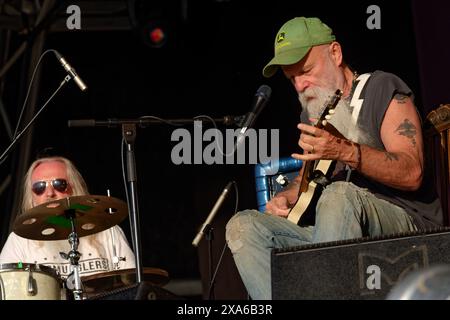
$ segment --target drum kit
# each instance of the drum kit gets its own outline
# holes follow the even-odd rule
[[[13,231],[18,235],[25,238],[35,240],[69,240],[71,250],[67,253],[60,254],[71,263],[73,284],[70,290],[57,270],[47,266],[20,262],[16,263],[0,264],[0,300],[52,300],[69,299],[80,300],[91,298],[111,290],[127,286],[136,281],[135,269],[115,270],[83,277],[80,275],[78,261],[81,255],[77,250],[80,237],[91,235],[108,229],[122,222],[128,214],[126,203],[114,197],[97,195],[87,195],[83,196],[74,196],[48,202],[32,208],[17,218],[14,224]],[[154,268],[144,268],[142,280],[156,286],[164,286],[169,280],[168,273],[162,269]]]

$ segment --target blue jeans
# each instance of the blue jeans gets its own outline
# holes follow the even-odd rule
[[[405,210],[387,201],[378,198],[365,189],[360,188],[349,182],[336,182],[327,186],[323,192],[316,206],[316,222],[315,226],[300,227],[284,218],[252,210],[247,210],[239,212],[231,218],[226,227],[226,239],[241,277],[252,299],[271,299],[271,277],[270,262],[271,250],[275,248],[284,248],[314,243],[357,238],[364,236],[375,236],[417,230],[412,219]]]

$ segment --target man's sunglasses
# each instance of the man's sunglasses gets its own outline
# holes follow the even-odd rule
[[[68,185],[67,180],[63,179],[55,179],[53,180],[46,180],[34,182],[32,185],[32,191],[37,195],[42,195],[45,191],[47,187],[49,182],[50,182],[52,186],[56,191],[61,192],[65,192],[67,189]]]

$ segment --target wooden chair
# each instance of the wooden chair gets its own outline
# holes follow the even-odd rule
[[[427,165],[430,165],[433,179],[435,183],[443,208],[445,221],[445,225],[449,227],[450,215],[450,173],[449,169],[450,165],[450,104],[444,104],[429,113],[424,124],[424,140]]]

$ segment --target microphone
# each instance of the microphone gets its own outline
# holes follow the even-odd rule
[[[71,75],[75,82],[81,90],[81,91],[85,91],[87,88],[86,84],[83,81],[78,75],[75,70],[75,69],[71,67],[71,66],[58,51],[55,50],[54,52],[57,58],[66,71]]]
[[[270,87],[266,85],[261,85],[256,92],[255,97],[253,102],[253,106],[252,110],[248,113],[243,121],[237,140],[235,150],[237,150],[240,145],[244,140],[247,129],[253,126],[254,122],[259,114],[269,101],[272,91]]]
[[[226,197],[227,196],[233,182],[229,182],[226,186],[217,200],[214,206],[210,212],[207,218],[200,229],[200,230],[197,234],[192,243],[193,246],[197,247],[200,241],[207,230],[207,228],[209,228],[211,223]]]

